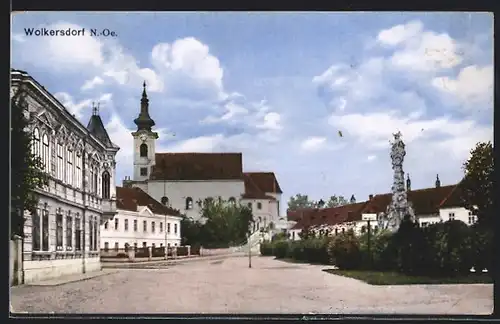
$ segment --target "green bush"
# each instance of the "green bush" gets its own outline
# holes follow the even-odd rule
[[[299,261],[305,261],[306,259],[305,244],[305,240],[301,240],[297,241],[293,241],[291,242],[288,256],[293,259]]]
[[[328,253],[328,244],[330,240],[328,237],[319,237],[315,238],[312,238],[304,241],[304,261],[311,262],[309,263],[329,264],[330,259]]]
[[[472,263],[476,271],[480,271],[486,268],[489,272],[493,272],[493,231],[492,229],[483,227],[477,224],[472,226],[471,231],[472,242],[471,247]]]
[[[283,241],[275,241],[273,245],[273,254],[277,259],[281,259],[286,258],[289,254],[289,242],[285,240],[281,240]]]
[[[359,269],[361,262],[361,256],[360,243],[358,238],[352,233],[347,232],[336,235],[328,244],[327,251],[330,258],[331,263],[335,265],[340,269],[344,270]]]
[[[260,244],[260,252],[262,256],[272,256],[273,254],[273,243],[271,242],[265,241]]]

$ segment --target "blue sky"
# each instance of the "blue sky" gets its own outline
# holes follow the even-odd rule
[[[205,152],[233,151],[244,153],[244,169],[248,171],[275,171],[284,193],[284,202],[294,193],[304,193],[316,199],[335,194],[364,200],[371,194],[391,191],[392,172],[389,157],[389,141],[399,129],[408,148],[404,168],[411,176],[413,189],[432,186],[438,173],[443,184],[455,184],[462,176],[461,166],[476,142],[493,139],[493,15],[485,13],[222,13],[55,13],[25,13],[12,16],[12,67],[28,71],[85,124],[91,112],[91,102],[100,100],[101,113],[113,141],[121,147],[118,158],[117,185],[131,170],[133,119],[138,115],[143,79],[147,81],[151,112],[160,134],[158,151]],[[39,27],[63,29],[86,27],[87,36],[26,37],[24,29]],[[116,37],[90,37],[89,28],[108,29],[117,33]]]

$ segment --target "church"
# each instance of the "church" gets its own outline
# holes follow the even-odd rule
[[[274,172],[243,172],[243,153],[182,153],[156,152],[156,142],[160,136],[154,130],[155,123],[149,113],[149,100],[144,82],[139,115],[134,121],[137,127],[136,131],[131,134],[134,141],[133,174],[132,178],[126,177],[123,182],[123,187],[138,187],[162,204],[177,210],[194,220],[200,220],[200,213],[203,201],[217,198],[246,205],[252,209],[255,223],[252,231],[263,229],[272,230],[280,228],[286,229],[286,219],[279,220],[279,213],[282,191]]]

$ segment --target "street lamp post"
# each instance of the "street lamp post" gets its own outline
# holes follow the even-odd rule
[[[249,259],[249,263],[248,267],[250,268],[252,267],[251,262],[251,247],[250,240],[251,234],[250,236],[250,231],[248,231],[248,236],[247,240],[248,250]]]

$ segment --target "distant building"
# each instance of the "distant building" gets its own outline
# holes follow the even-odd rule
[[[46,188],[35,190],[39,195],[39,203],[35,213],[25,212],[25,235],[23,245],[23,265],[24,283],[97,270],[101,269],[99,253],[100,224],[116,214],[115,189],[115,157],[119,147],[112,143],[104,127],[96,107],[86,128],[49,92],[26,72],[17,70],[11,70],[11,98],[22,86],[27,95],[26,100],[25,115],[29,122],[28,131],[32,136],[32,150],[35,155],[40,157],[49,176],[49,183]]]
[[[140,188],[162,204],[177,209],[188,217],[200,221],[200,211],[204,200],[221,198],[230,202],[236,202],[250,207],[253,212],[255,223],[254,229],[267,228],[274,228],[279,221],[279,206],[282,192],[274,172],[243,172],[242,153],[156,153],[156,147],[157,133],[153,131],[155,123],[149,114],[149,101],[144,84],[139,115],[134,121],[138,128],[132,135],[134,140],[133,179],[127,178],[123,181],[123,187],[135,187]]]
[[[378,231],[377,215],[385,212],[391,201],[392,195],[391,193],[376,195],[371,195],[369,200],[362,202],[333,208],[317,209],[306,209],[288,212],[288,218],[296,220],[296,224],[289,230],[291,239],[296,240],[300,239],[299,234],[304,228],[308,228],[316,232],[327,231],[331,236],[351,229],[357,234],[365,233],[368,229],[368,220],[370,220],[370,225],[373,231]],[[459,220],[469,225],[476,223],[478,217],[462,206],[460,199],[460,185],[441,186],[438,178],[435,187],[408,191],[408,199],[412,206],[419,221],[419,226],[424,227],[436,223],[451,220]]]
[[[181,219],[179,211],[163,205],[150,196],[139,188],[127,188],[117,187],[117,215],[111,220],[105,222],[101,227],[101,241],[100,248],[106,252],[109,250],[124,250],[126,246],[131,248],[138,247],[150,247],[177,246],[181,246]]]

